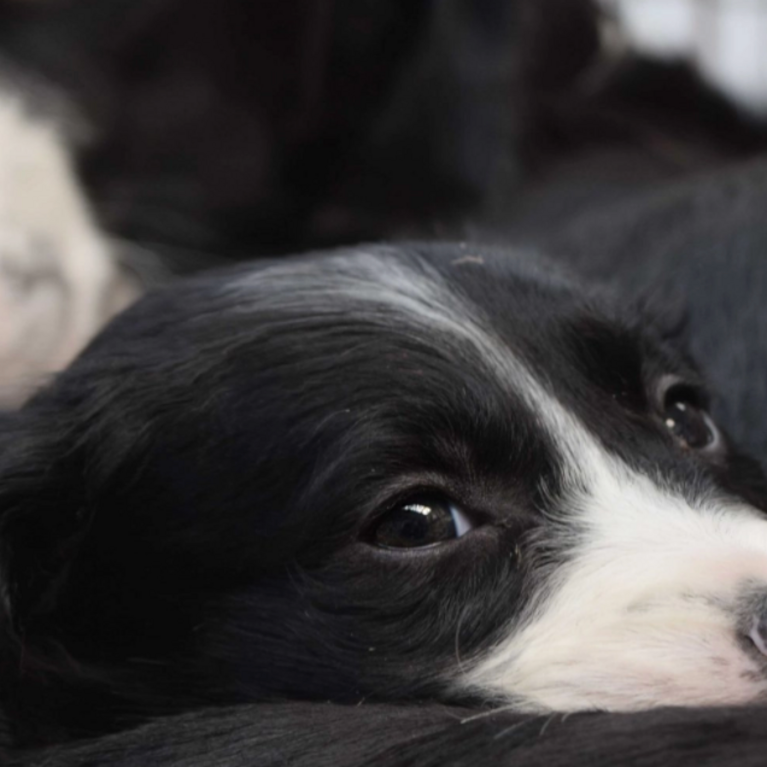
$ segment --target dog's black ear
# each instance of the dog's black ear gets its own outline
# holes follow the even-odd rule
[[[88,524],[83,514],[84,498],[80,482],[82,472],[72,434],[60,417],[45,418],[34,412],[23,411],[2,417],[0,439],[0,585],[4,611],[17,631],[47,612],[66,578],[67,568]]]
[[[661,339],[680,351],[684,352],[688,351],[690,338],[689,305],[682,291],[671,285],[655,285],[641,290],[633,299],[632,307],[642,323],[653,330]]]

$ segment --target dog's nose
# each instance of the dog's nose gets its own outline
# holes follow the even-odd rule
[[[767,656],[767,614],[763,613],[753,618],[752,625],[748,635],[752,642],[763,655]]]

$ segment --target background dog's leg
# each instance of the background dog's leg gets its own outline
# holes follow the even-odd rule
[[[51,120],[33,114],[14,93],[0,93],[0,408],[19,404],[41,377],[64,367],[112,313],[131,301],[133,290],[121,280],[106,240],[94,222],[72,168],[62,130]]]

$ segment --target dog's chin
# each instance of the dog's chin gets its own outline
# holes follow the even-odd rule
[[[660,706],[704,706],[737,705],[767,701],[767,674],[765,657],[724,618],[717,622],[704,610],[677,610],[677,605],[670,602],[662,606],[654,606],[633,621],[629,615],[621,626],[603,627],[597,620],[587,633],[595,638],[585,643],[566,637],[551,642],[545,652],[522,654],[513,669],[499,670],[495,684],[487,685],[502,699],[507,698],[519,710],[528,712],[602,710],[621,712],[637,711]],[[513,695],[503,694],[503,687],[516,690]]]
[[[760,553],[744,551],[720,558],[702,556],[665,570],[659,561],[646,563],[656,571],[645,582],[648,592],[630,588],[636,571],[629,556],[623,561],[626,577],[621,578],[613,572],[612,580],[592,589],[588,577],[575,577],[555,594],[544,609],[473,670],[473,684],[513,701],[519,709],[532,712],[597,710],[636,711],[659,706],[704,706],[737,705],[767,701],[767,659],[763,618],[763,587],[751,591],[753,573],[767,574],[767,562]]]

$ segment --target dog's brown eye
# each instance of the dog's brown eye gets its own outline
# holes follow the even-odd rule
[[[663,417],[666,426],[672,434],[684,447],[694,450],[712,450],[719,442],[719,433],[713,422],[699,402],[694,394],[686,394],[686,387],[676,386],[670,388],[665,395]]]
[[[456,505],[444,499],[432,498],[420,498],[401,505],[389,512],[379,523],[373,532],[372,541],[377,546],[394,549],[424,547],[460,537],[473,528],[472,524]]]

